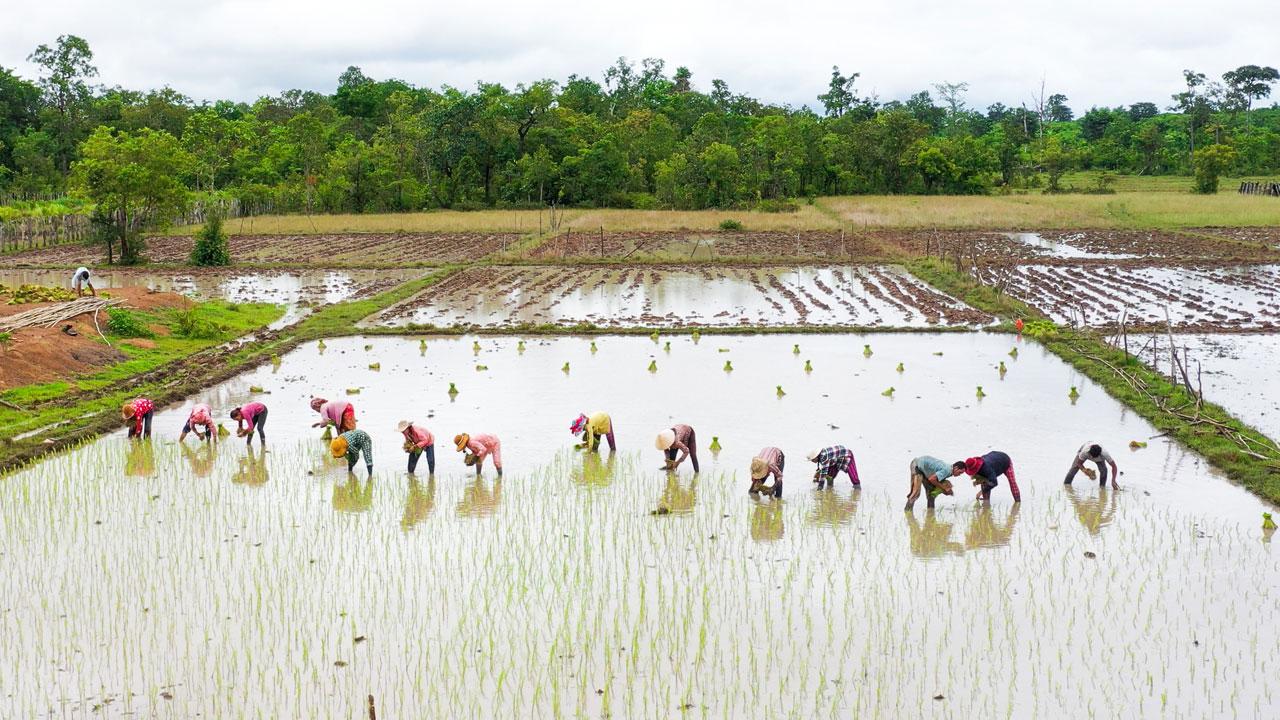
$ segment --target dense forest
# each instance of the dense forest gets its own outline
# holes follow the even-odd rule
[[[832,70],[828,91],[815,98],[815,108],[780,106],[734,92],[720,79],[702,85],[682,66],[670,73],[663,60],[619,61],[599,75],[537,80],[510,88],[480,81],[473,89],[419,87],[401,80],[368,78],[357,66],[342,72],[333,95],[295,89],[252,102],[195,102],[172,88],[142,91],[97,86],[92,52],[83,38],[62,35],[53,46],[40,45],[30,56],[40,75],[29,80],[0,67],[0,192],[11,198],[54,196],[101,182],[122,154],[151,159],[148,171],[184,190],[233,198],[247,211],[370,212],[547,204],[651,208],[786,207],[792,199],[818,195],[870,193],[989,193],[1036,187],[1061,191],[1060,176],[1075,168],[1137,174],[1191,174],[1202,165],[1219,173],[1257,175],[1280,172],[1280,106],[1263,107],[1278,76],[1272,67],[1248,65],[1224,73],[1220,82],[1185,70],[1185,91],[1161,102],[1137,101],[1127,107],[1093,108],[1077,116],[1063,94],[1032,93],[1033,101],[969,108],[966,83],[937,83],[903,100],[883,100],[860,93],[857,74]]]

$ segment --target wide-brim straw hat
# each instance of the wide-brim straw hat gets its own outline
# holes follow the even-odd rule
[[[464,451],[470,441],[470,435],[466,433],[461,433],[463,434],[456,435],[453,440],[456,450],[460,452]]]
[[[330,443],[330,449],[334,458],[340,458],[347,454],[348,446],[347,440],[343,437],[339,436]]]
[[[657,435],[655,443],[657,449],[664,451],[670,449],[675,442],[676,437],[674,429],[669,429],[661,432]]]
[[[816,461],[817,457],[820,455],[821,451],[820,449],[813,449],[806,454],[806,458],[810,461]]]
[[[396,431],[403,434],[412,425],[411,421],[406,420],[402,420],[397,423]]]
[[[767,463],[760,458],[757,457],[752,459],[750,466],[751,479],[758,481],[763,479],[769,475],[769,469]]]
[[[125,419],[132,419],[135,415],[136,411],[133,402],[129,401],[122,404],[121,411],[122,417]]]

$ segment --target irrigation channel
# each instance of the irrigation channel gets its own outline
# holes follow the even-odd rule
[[[281,359],[190,399],[211,403],[218,415],[252,398],[271,407],[266,453],[229,438],[216,448],[176,445],[185,407],[159,409],[152,442],[130,444],[116,433],[0,481],[0,550],[7,572],[0,594],[0,629],[13,662],[0,669],[0,697],[10,717],[363,717],[371,694],[382,717],[831,717],[1270,716],[1280,703],[1274,688],[1280,558],[1258,525],[1266,504],[1228,482],[1033,342],[988,332],[852,335],[352,338],[305,344]],[[951,461],[996,447],[1013,456],[1024,500],[1016,507],[1002,483],[989,507],[978,507],[966,483],[931,512],[903,513],[909,459],[925,452]],[[373,478],[328,458],[306,401],[312,393],[351,399],[376,446]],[[838,442],[855,450],[864,488],[813,489],[805,450]],[[1069,489],[1061,483],[1076,447],[1089,439],[1107,445],[1123,471],[1120,493],[1080,478]],[[702,472],[664,473],[652,437],[676,421],[696,427]],[[448,441],[462,431],[495,433],[502,441],[506,475],[475,478]],[[403,417],[420,421],[437,435],[437,474],[407,477],[395,423]],[[575,450],[567,427],[578,412],[610,411],[620,451],[595,457]],[[782,500],[748,496],[747,462],[765,444],[788,454]]]

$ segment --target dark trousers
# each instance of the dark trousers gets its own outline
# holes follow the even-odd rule
[[[415,449],[409,453],[407,469],[409,473],[413,473],[422,455],[426,456],[429,474],[434,475],[435,469],[435,455],[434,446],[433,444],[421,449]]]
[[[261,412],[256,415],[254,419],[254,427],[260,438],[263,445],[265,445],[265,423],[267,419],[268,411],[265,407]],[[252,431],[247,437],[247,444],[252,445]]]
[[[1092,462],[1096,465],[1098,472],[1098,479],[1101,487],[1106,487],[1108,478],[1108,466],[1104,460],[1100,459],[1095,461],[1087,461]],[[1071,484],[1080,469],[1074,462],[1064,481],[1065,484]]]
[[[607,441],[611,452],[616,452],[616,444],[613,429],[603,436]],[[590,449],[593,452],[598,452],[601,442],[602,436],[597,433],[592,441]]]
[[[138,424],[136,419],[131,420],[128,431],[128,438],[140,437],[150,439],[152,432],[152,423],[154,410],[146,412],[142,417],[143,430],[139,433],[137,429]]]

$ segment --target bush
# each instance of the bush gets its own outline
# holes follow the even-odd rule
[[[1235,161],[1237,154],[1233,147],[1221,144],[1215,144],[1196,150],[1194,154],[1194,171],[1195,175],[1194,192],[1201,194],[1214,194],[1218,192],[1220,175],[1224,174]]]
[[[724,219],[719,224],[719,229],[723,231],[739,231],[743,229],[742,223],[734,219]]]
[[[773,213],[794,213],[798,211],[799,206],[794,200],[778,199],[762,199],[757,202],[754,209],[760,212]]]
[[[230,257],[228,240],[223,231],[223,220],[218,214],[212,214],[203,227],[195,236],[195,244],[190,255],[190,264],[200,266],[225,266],[230,264]]]
[[[202,317],[195,307],[185,310],[176,312],[173,323],[174,335],[190,339],[216,340],[221,339],[224,333],[224,329],[215,323]]]
[[[108,313],[107,330],[113,335],[124,338],[153,338],[156,334],[151,331],[138,315],[131,311],[120,308],[109,308]]]
[[[644,210],[655,210],[661,208],[661,204],[657,198],[652,194],[645,192],[632,192],[625,195],[625,206],[633,209]]]

